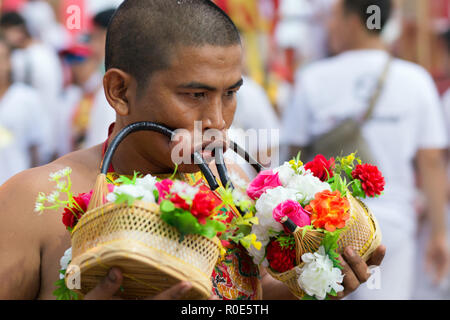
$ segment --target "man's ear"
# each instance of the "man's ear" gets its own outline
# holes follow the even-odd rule
[[[121,116],[125,116],[129,115],[130,111],[130,99],[132,96],[132,87],[133,78],[127,73],[119,69],[113,68],[107,71],[104,76],[103,81],[104,89],[106,98],[109,103],[115,110],[117,114]]]

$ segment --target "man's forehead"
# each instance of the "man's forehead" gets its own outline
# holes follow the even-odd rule
[[[222,83],[227,86],[233,86],[242,79],[242,50],[240,45],[225,47],[212,46],[192,47],[182,47],[178,48],[172,57],[169,68],[163,71],[171,82],[175,82],[179,86],[190,84],[212,84]]]
[[[222,65],[227,66],[232,66],[237,64],[242,65],[242,54],[243,54],[241,45],[224,46],[204,45],[202,46],[179,46],[173,49],[171,57],[171,65],[176,68],[182,68],[201,65],[213,65],[218,66]]]

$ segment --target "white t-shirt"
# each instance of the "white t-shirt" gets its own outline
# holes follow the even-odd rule
[[[109,127],[116,119],[116,115],[115,111],[109,104],[106,98],[104,91],[102,86],[98,91],[95,97],[90,117],[88,129],[87,128],[85,147],[88,148],[102,143],[107,140]]]
[[[52,134],[46,145],[46,155],[49,156],[55,151],[58,133],[56,129],[60,111],[59,105],[59,101],[63,86],[63,74],[61,64],[56,52],[49,47],[41,43],[35,42],[26,49],[15,50],[12,55],[12,64],[14,81],[24,83],[36,89],[41,97],[44,109],[50,117]]]
[[[447,136],[438,93],[430,75],[420,66],[401,60],[395,59],[391,65],[383,91],[378,101],[373,117],[363,128],[363,134],[375,157],[386,180],[385,194],[381,198],[366,202],[376,214],[400,226],[414,227],[415,216],[412,204],[415,194],[415,185],[412,161],[419,149],[445,148],[447,144]],[[344,53],[335,57],[312,64],[299,72],[292,102],[284,114],[282,138],[282,144],[306,147],[315,137],[322,135],[335,127],[345,118],[362,116],[368,107],[368,100],[373,93],[388,57],[386,52],[379,50],[358,50]]]
[[[31,164],[30,147],[35,146],[42,148],[48,138],[48,131],[45,129],[49,127],[47,114],[43,110],[42,103],[39,96],[35,90],[23,84],[17,83],[12,85],[0,100],[0,127],[7,131],[13,137],[8,144],[0,148],[0,185],[14,175],[29,168]]]

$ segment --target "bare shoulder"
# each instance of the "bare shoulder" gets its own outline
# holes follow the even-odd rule
[[[0,284],[0,298],[9,299],[19,298],[23,299],[34,298],[39,293],[41,257],[48,243],[54,241],[56,237],[63,238],[66,234],[59,215],[50,213],[39,216],[34,210],[35,202],[39,192],[50,193],[55,187],[54,182],[49,181],[49,174],[67,167],[72,167],[73,192],[77,193],[89,191],[95,182],[101,155],[96,156],[98,149],[94,148],[73,153],[45,166],[28,170],[16,175],[0,187]]]

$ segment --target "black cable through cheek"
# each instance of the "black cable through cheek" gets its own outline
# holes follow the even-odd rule
[[[120,143],[130,134],[139,131],[151,131],[160,133],[164,135],[170,139],[175,135],[174,131],[162,125],[156,123],[150,122],[140,122],[129,125],[120,131],[118,135],[112,140],[104,156],[103,163],[101,169],[101,173],[106,175],[114,154]],[[205,178],[210,186],[211,190],[216,190],[219,186],[214,175],[202,157],[198,152],[193,153],[194,163],[198,165]]]

